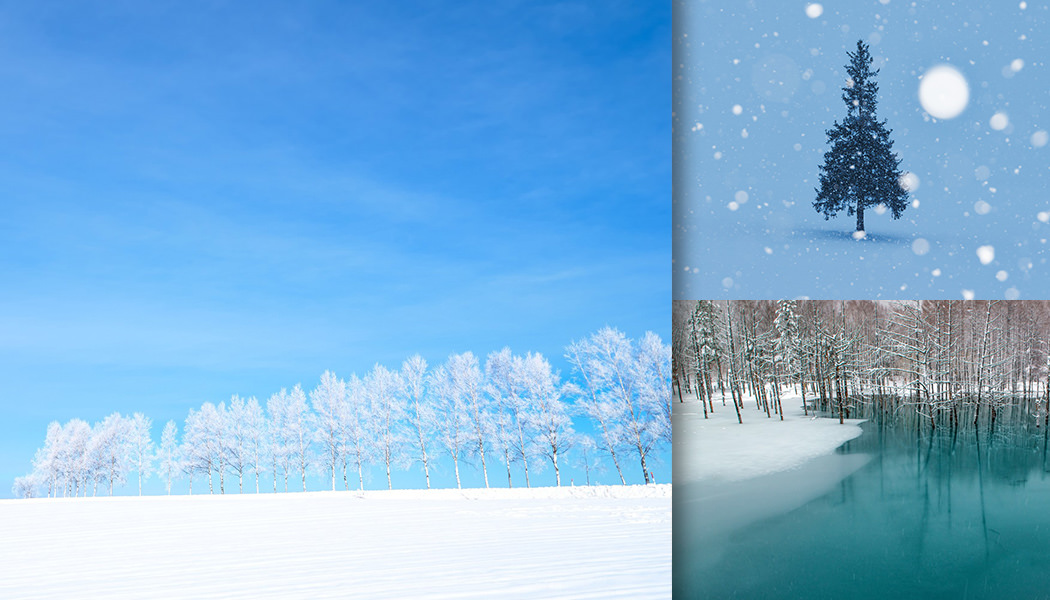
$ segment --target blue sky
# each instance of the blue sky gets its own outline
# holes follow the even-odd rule
[[[114,411],[145,411],[159,426],[205,401],[221,402],[234,393],[265,398],[285,385],[314,386],[322,370],[362,374],[378,361],[394,368],[415,351],[437,364],[451,352],[487,353],[508,344],[515,352],[542,351],[567,376],[563,346],[609,323],[635,338],[652,329],[669,342],[670,152],[667,136],[670,9],[643,2],[582,3],[494,2],[287,5],[280,3],[36,3],[0,3],[0,182],[0,407],[0,483],[25,472],[49,421],[79,417],[93,422]]]
[[[676,4],[674,131],[676,178],[674,209],[674,297],[679,298],[929,298],[1044,299],[1050,296],[1050,200],[1047,195],[1050,73],[1045,59],[1050,53],[1050,7],[1047,2],[1011,0],[1005,2],[872,0],[826,2],[755,0],[733,3],[702,1]],[[847,50],[854,50],[858,39],[867,42],[879,73],[878,117],[886,120],[904,169],[917,176],[919,184],[900,221],[866,211],[867,240],[852,240],[855,220],[843,214],[827,222],[812,207],[826,144],[825,131],[847,114],[839,93],[846,80]],[[958,117],[946,119],[931,118],[919,100],[919,86],[925,72],[944,63],[958,70],[969,84],[969,103]]]

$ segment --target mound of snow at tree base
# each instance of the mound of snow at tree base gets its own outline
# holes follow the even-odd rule
[[[660,598],[671,597],[671,485],[469,490],[330,492],[227,495],[0,500],[0,566],[0,598]]]
[[[714,403],[714,413],[704,420],[702,405],[694,400],[674,404],[673,456],[673,477],[675,482],[706,481],[739,481],[797,467],[816,457],[833,452],[837,447],[861,434],[860,420],[848,419],[840,425],[837,418],[822,418],[804,414],[800,394],[783,395],[784,422],[776,415],[768,419],[764,411],[757,410],[753,399],[747,398],[741,411],[743,424],[739,423],[730,400],[725,407],[718,398]]]

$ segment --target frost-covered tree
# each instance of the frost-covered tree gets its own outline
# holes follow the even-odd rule
[[[871,68],[873,60],[865,43],[858,40],[856,52],[847,52],[851,62],[845,66],[849,76],[841,98],[847,106],[847,115],[841,123],[837,122],[826,132],[831,149],[825,153],[814,208],[827,219],[846,209],[848,215],[856,215],[856,231],[865,232],[864,213],[866,208],[882,205],[889,210],[894,219],[899,218],[907,206],[908,192],[901,184],[900,160],[892,150],[891,132],[876,117],[878,86],[874,78],[880,70]]]
[[[634,376],[637,382],[640,406],[645,410],[654,432],[661,437],[664,443],[671,444],[672,437],[671,412],[671,346],[663,343],[659,336],[650,331],[646,333],[638,343]]]
[[[173,482],[182,469],[180,451],[177,439],[177,425],[174,420],[169,420],[162,431],[161,442],[157,455],[158,463],[158,475],[164,479],[166,487],[166,493],[170,495]]]
[[[306,491],[306,479],[307,473],[313,462],[311,438],[311,432],[314,426],[314,415],[310,412],[302,386],[297,384],[288,395],[284,426],[285,430],[284,437],[290,448],[293,463],[300,472],[302,485],[302,491]]]
[[[210,494],[214,494],[213,472],[219,469],[218,457],[219,453],[218,446],[220,442],[221,425],[216,407],[210,403],[205,403],[200,410],[191,409],[187,417],[184,428],[184,450],[183,454],[185,467],[190,478],[191,493],[193,474],[200,473],[205,474],[208,481]]]
[[[395,464],[402,464],[405,458],[403,446],[404,437],[401,422],[406,409],[402,383],[399,374],[377,363],[366,377],[364,383],[370,406],[369,415],[372,420],[371,430],[373,434],[376,453],[384,462],[388,481],[388,489],[392,489],[391,466]]]
[[[549,363],[542,355],[529,353],[522,362],[522,382],[525,395],[533,409],[531,418],[536,436],[534,441],[539,453],[551,460],[555,473],[557,486],[561,487],[561,475],[559,459],[573,444],[575,434],[567,406],[563,400],[560,379],[557,373],[553,372]]]
[[[645,482],[650,484],[651,480],[647,459],[656,446],[664,441],[665,423],[644,401],[645,386],[638,380],[638,356],[630,340],[616,328],[605,327],[582,342],[570,346],[570,360],[576,361],[572,355],[578,355],[583,378],[590,383],[591,389],[582,388],[580,398],[585,411],[597,421],[607,424],[609,447],[627,447],[638,458]]]
[[[219,478],[219,488],[220,494],[225,494],[225,476],[230,457],[230,448],[229,444],[227,410],[224,402],[220,402],[217,406],[209,402],[202,404],[200,414],[204,437],[204,447],[211,457],[211,462]],[[211,486],[210,476],[209,485]]]
[[[125,418],[118,413],[113,413],[94,426],[85,453],[87,468],[96,483],[104,482],[108,483],[108,493],[112,497],[115,485],[124,485],[131,467],[132,436],[132,420]]]
[[[486,360],[485,369],[485,391],[491,400],[492,414],[493,444],[507,469],[508,487],[513,488],[511,464],[523,459],[526,447],[523,427],[519,456],[516,434],[518,430],[516,426],[519,407],[524,408],[517,396],[517,383],[514,378],[514,358],[509,348],[504,348],[500,351],[490,353]]]
[[[223,445],[225,449],[226,461],[230,469],[238,478],[238,493],[243,493],[243,479],[246,471],[251,466],[251,450],[249,442],[249,432],[245,422],[246,402],[238,395],[232,395],[229,407],[220,412],[223,419]],[[224,408],[220,404],[220,409]]]
[[[188,483],[188,492],[192,496],[193,479],[198,475],[206,472],[207,464],[203,454],[193,441],[194,432],[191,428],[196,420],[195,411],[191,410],[184,424],[183,442],[179,446],[178,451],[179,461],[178,465],[180,472],[186,475]],[[211,477],[209,473],[209,487]]]
[[[347,419],[344,424],[345,428],[344,438],[347,442],[344,456],[356,466],[359,479],[359,490],[364,490],[363,466],[371,460],[374,450],[373,437],[370,425],[374,422],[370,415],[370,409],[365,388],[365,384],[355,373],[347,382]]]
[[[417,460],[422,464],[425,477],[426,487],[430,490],[430,456],[427,451],[431,443],[431,437],[434,426],[434,409],[427,395],[427,361],[417,354],[403,362],[400,374],[405,396],[408,402],[407,413],[411,423],[410,428],[414,447],[413,460]]]
[[[142,481],[148,478],[152,471],[152,466],[154,455],[154,446],[151,437],[152,420],[141,413],[135,413],[127,422],[128,448],[130,455],[130,461],[138,474],[138,495],[142,495]]]
[[[527,487],[532,487],[529,472],[529,460],[535,448],[531,442],[534,436],[533,430],[532,409],[523,392],[523,357],[513,355],[508,347],[497,352],[490,354],[486,362],[487,386],[489,395],[494,398],[498,406],[497,415],[502,414],[504,432],[499,439],[509,448],[509,461],[521,461],[523,468]],[[508,474],[508,482],[510,486],[510,462],[507,462]]]
[[[471,439],[471,428],[463,395],[446,363],[438,368],[431,375],[431,388],[435,402],[437,417],[437,436],[443,450],[453,460],[457,487],[462,488],[459,465],[462,455],[469,450]]]
[[[269,415],[269,433],[268,437],[270,450],[269,455],[274,482],[274,492],[278,492],[278,481],[279,473],[283,474],[284,486],[284,491],[288,492],[288,479],[292,466],[292,445],[287,436],[289,429],[286,424],[288,420],[289,395],[287,389],[283,388],[279,392],[272,395],[267,402],[267,411]]]
[[[81,419],[72,419],[63,427],[65,440],[60,457],[63,468],[64,475],[67,480],[67,495],[79,496],[82,489],[86,495],[88,482],[90,478],[89,463],[87,457],[87,448],[92,436],[91,426]]]
[[[584,470],[585,476],[585,481],[587,486],[591,486],[591,475],[592,471],[597,472],[603,470],[599,459],[596,453],[596,446],[593,438],[584,434],[577,434],[576,439],[576,447],[578,451],[573,465]]]
[[[47,497],[57,497],[63,471],[60,461],[61,446],[65,443],[62,425],[57,421],[53,421],[48,425],[44,447],[37,451],[33,462],[34,472],[41,475],[44,483],[47,487]]]
[[[486,449],[489,445],[490,418],[486,396],[482,393],[483,383],[483,375],[476,357],[470,351],[450,356],[446,365],[453,384],[460,395],[466,411],[466,417],[470,427],[470,442],[468,448],[469,454],[480,458],[485,487],[489,487],[486,459]]]
[[[245,403],[241,415],[246,457],[246,465],[249,473],[254,474],[255,480],[256,493],[260,493],[260,477],[265,470],[268,457],[270,451],[267,422],[265,415],[257,399],[253,395]]]
[[[15,478],[12,490],[13,495],[17,498],[22,498],[27,499],[37,497],[41,486],[40,473],[33,473]]]
[[[618,420],[620,408],[614,398],[609,396],[603,387],[604,383],[600,366],[600,359],[591,340],[584,340],[580,342],[573,342],[566,348],[566,357],[572,365],[575,373],[581,378],[581,382],[570,383],[566,392],[577,396],[577,408],[598,426],[597,437],[595,441],[596,448],[610,457],[622,485],[627,485],[620,463],[620,455],[624,449],[625,442],[624,431]]]
[[[330,474],[332,492],[336,489],[336,473],[339,466],[344,463],[342,453],[345,449],[344,436],[348,410],[346,395],[346,383],[330,371],[325,371],[322,375],[318,387],[311,391],[310,398],[316,418],[315,438],[319,446],[318,458]]]

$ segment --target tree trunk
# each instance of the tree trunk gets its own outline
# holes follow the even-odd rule
[[[865,231],[864,216],[864,208],[861,202],[861,199],[858,199],[858,206],[856,211],[857,215],[857,227],[856,231],[861,232]]]
[[[556,474],[556,483],[559,488],[561,485],[560,473],[558,463],[558,456],[556,451],[552,453],[552,459],[554,467]]]

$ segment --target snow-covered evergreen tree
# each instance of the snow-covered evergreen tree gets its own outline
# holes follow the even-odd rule
[[[851,61],[845,66],[849,77],[841,98],[847,106],[847,115],[841,123],[837,122],[826,132],[831,149],[825,153],[814,208],[828,219],[844,209],[850,215],[856,214],[856,231],[865,232],[864,209],[881,205],[889,209],[894,220],[899,218],[907,206],[908,192],[901,184],[900,159],[893,153],[889,130],[876,117],[878,84],[874,80],[879,71],[871,68],[873,60],[865,43],[858,40],[856,51],[847,53]]]

